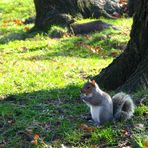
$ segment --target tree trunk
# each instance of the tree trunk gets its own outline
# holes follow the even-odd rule
[[[128,0],[128,12],[129,16],[133,16],[134,14],[138,8],[140,0]]]
[[[43,30],[47,30],[51,25],[56,24],[63,24],[68,23],[65,21],[69,21],[70,17],[69,18],[68,12],[73,15],[76,15],[78,10],[77,9],[75,0],[73,0],[73,3],[70,3],[70,0],[64,0],[66,1],[60,0],[34,0],[35,7],[36,11],[36,15],[35,28]]]
[[[135,91],[139,89],[144,89],[148,88],[148,1],[146,0],[141,0],[139,3],[139,7],[137,10],[133,20],[133,24],[130,36],[131,38],[129,42],[128,43],[126,50],[117,58],[106,68],[98,75],[94,77],[94,78],[101,87],[103,87],[108,90],[121,90],[130,92]]]
[[[112,15],[115,11],[119,12],[120,10],[120,8],[117,2],[114,2],[114,0],[112,0],[112,3],[110,2],[111,0],[67,0],[34,0],[34,1],[36,12],[35,28],[43,30],[46,30],[51,27],[50,26],[54,24],[63,25],[68,25],[72,23],[74,21],[73,18],[78,17],[88,18],[92,17],[93,18],[97,18],[101,16],[105,16],[110,18],[114,18]],[[113,13],[112,14],[108,14],[111,13]]]
[[[36,12],[35,27],[40,29],[44,26],[45,26],[46,21],[45,23],[44,19],[45,19],[48,12],[50,8],[49,5],[46,4],[48,4],[46,0],[34,0],[35,8]]]

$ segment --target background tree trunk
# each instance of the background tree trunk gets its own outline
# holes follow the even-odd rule
[[[131,38],[129,42],[128,43],[126,50],[117,58],[106,68],[98,75],[94,77],[94,78],[101,87],[103,87],[108,90],[121,90],[130,92],[135,91],[139,89],[144,89],[148,88],[148,1],[146,0],[141,0],[139,3],[139,7],[137,10],[133,20],[133,24],[130,36]]]
[[[50,5],[48,5],[48,1],[46,0],[34,0],[35,7],[36,13],[36,17],[35,22],[36,28],[40,28],[39,29],[43,27],[44,26],[45,26],[46,21],[43,20],[45,19],[48,12],[50,8]]]
[[[119,12],[120,10],[120,8],[117,2],[114,1],[116,0],[34,0],[34,1],[36,12],[35,28],[43,30],[50,28],[50,26],[54,24],[63,25],[68,25],[74,21],[72,18],[79,17],[88,18],[92,17],[93,18],[97,18],[101,16],[109,17],[110,18],[115,18],[108,13],[112,13],[112,15],[115,11]],[[106,11],[109,10],[108,12]]]
[[[128,14],[129,16],[133,16],[136,11],[138,8],[140,0],[128,0]]]

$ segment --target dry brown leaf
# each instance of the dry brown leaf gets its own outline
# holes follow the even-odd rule
[[[123,144],[121,144],[120,143],[119,148],[123,148]]]
[[[83,36],[87,39],[90,39],[92,37],[89,35],[85,35]]]
[[[8,120],[8,123],[11,124],[15,123],[15,121],[13,120]]]
[[[91,132],[95,130],[95,128],[93,127],[89,127],[89,126],[85,124],[81,124],[80,127],[81,129],[87,132]]]
[[[81,43],[76,44],[80,47],[82,47],[88,49],[94,53],[99,53],[101,49],[102,50],[103,49],[99,46],[96,46],[96,47],[82,43]]]
[[[31,142],[32,144],[37,145],[38,143],[38,141],[36,140],[32,140]]]
[[[66,32],[63,34],[63,37],[71,37],[72,35],[70,33]]]
[[[32,144],[37,145],[38,144],[39,134],[35,134],[34,137],[34,138],[31,142]]]
[[[39,134],[35,134],[34,137],[35,140],[38,140],[39,138]]]
[[[117,57],[118,55],[118,53],[116,52],[112,52],[111,55],[113,57]]]
[[[3,23],[8,23],[12,22],[12,20],[4,20]]]
[[[12,22],[12,20],[4,20],[3,23],[3,27],[7,27],[8,23]]]
[[[29,31],[31,29],[27,26],[25,26],[24,30],[27,31]]]
[[[6,27],[8,27],[6,26],[10,23],[15,23],[17,25],[23,25],[24,24],[22,20],[16,19],[12,20],[4,20],[3,22],[3,26]]]
[[[19,50],[17,51],[25,52],[29,49],[26,47],[21,47],[17,49]]]
[[[96,145],[92,145],[91,148],[97,148],[97,146]]]
[[[122,4],[128,3],[128,0],[120,0],[119,3]]]
[[[146,141],[145,143],[144,141],[144,146],[147,147],[148,147],[148,141]]]
[[[23,25],[23,21],[18,19],[16,19],[12,21],[14,22],[14,23],[18,25]]]
[[[127,137],[131,135],[130,134],[129,131],[125,130],[123,130],[123,135]]]

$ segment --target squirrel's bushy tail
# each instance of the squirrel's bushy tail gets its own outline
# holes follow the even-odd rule
[[[135,106],[132,99],[131,100],[131,96],[122,92],[121,92],[117,94],[112,97],[113,105],[113,113],[115,120],[126,120],[132,117],[133,115]]]

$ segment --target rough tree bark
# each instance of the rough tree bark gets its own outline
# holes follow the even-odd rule
[[[35,28],[43,30],[50,28],[50,26],[54,24],[63,25],[68,25],[74,21],[73,18],[78,17],[88,18],[92,17],[93,18],[97,18],[100,16],[105,16],[111,18],[115,18],[108,13],[110,13],[119,12],[120,10],[119,2],[115,2],[119,0],[34,0],[34,1],[36,12]],[[108,12],[105,10],[106,8],[108,11]]]
[[[137,9],[139,4],[140,0],[128,0],[128,12],[129,16],[133,16]]]
[[[130,92],[136,91],[140,89],[144,89],[148,88],[148,1],[146,0],[140,0],[139,5],[139,6],[134,17],[133,22],[132,29],[130,35],[131,39],[128,43],[126,50],[117,58],[106,68],[98,75],[94,77],[99,85],[103,87],[108,90],[121,90],[125,91]]]

